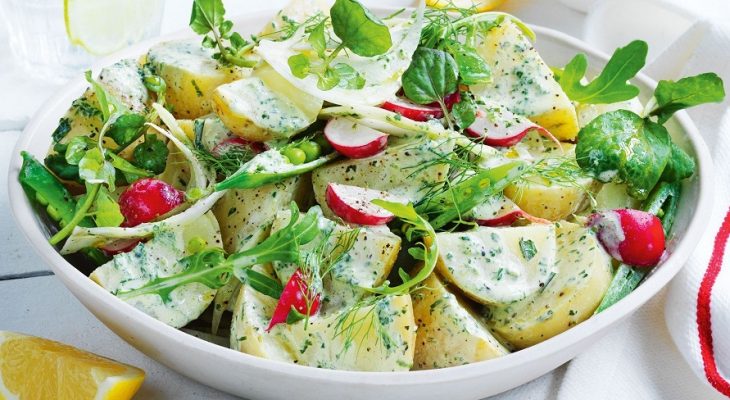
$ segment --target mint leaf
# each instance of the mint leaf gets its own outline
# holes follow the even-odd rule
[[[189,25],[193,31],[199,34],[207,34],[223,23],[225,11],[222,0],[194,0]]]
[[[414,53],[411,64],[402,76],[402,85],[406,96],[411,100],[420,104],[428,104],[434,102],[442,103],[445,96],[454,92],[457,88],[458,68],[455,61],[451,55],[444,51],[429,48],[419,47]]]
[[[357,0],[336,0],[330,11],[333,30],[345,46],[356,54],[365,57],[373,57],[386,53],[392,46],[392,39],[388,27]]]
[[[623,47],[616,50],[599,76],[586,85],[582,85],[581,81],[584,77],[587,69],[587,57],[583,54],[578,54],[567,64],[560,75],[559,82],[563,90],[571,100],[585,104],[607,104],[631,99],[639,95],[639,88],[628,83],[645,65],[648,48],[647,42],[636,40]]]
[[[714,73],[705,73],[695,76],[683,78],[675,82],[667,80],[663,80],[659,82],[654,94],[657,102],[657,107],[649,114],[657,117],[660,124],[665,122],[677,111],[705,103],[720,102],[724,99],[725,93],[722,79]]]
[[[644,200],[659,181],[671,155],[671,142],[667,130],[661,125],[642,118],[631,111],[617,110],[600,115],[579,131],[576,148],[576,159],[580,167],[602,182],[626,182],[628,193],[633,197]]]

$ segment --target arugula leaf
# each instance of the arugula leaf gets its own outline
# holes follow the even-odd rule
[[[618,181],[627,183],[627,190],[630,195],[638,199],[645,199],[659,181],[671,155],[671,144],[668,132],[663,126],[645,119],[630,111],[624,110],[617,110],[600,115],[579,131],[576,148],[576,159],[580,167],[602,182]]]
[[[465,129],[473,124],[476,120],[477,106],[473,95],[469,92],[460,92],[460,101],[454,104],[451,111],[451,116],[460,128]]]
[[[453,57],[458,67],[458,71],[461,82],[467,85],[473,85],[487,83],[492,81],[491,69],[484,59],[480,56],[474,48],[465,45],[459,42],[451,41],[446,46],[447,50]]]
[[[147,121],[144,115],[133,113],[123,113],[114,120],[108,129],[106,136],[112,138],[117,145],[119,150],[125,148],[140,137],[144,129],[144,125]]]
[[[675,82],[666,80],[659,81],[658,85],[654,93],[654,96],[657,102],[657,107],[649,114],[657,117],[660,124],[665,122],[677,111],[705,103],[720,102],[724,99],[725,93],[722,79],[714,73],[704,73],[699,75],[683,78]]]
[[[382,285],[372,288],[363,288],[364,290],[381,295],[395,295],[407,293],[430,276],[436,265],[439,255],[439,250],[437,244],[435,231],[428,221],[418,214],[412,204],[403,204],[395,202],[391,202],[380,199],[375,199],[372,203],[385,209],[407,224],[408,227],[405,232],[406,238],[410,241],[416,238],[424,238],[424,242],[419,244],[414,248],[408,250],[411,255],[424,262],[423,267],[417,272],[415,276],[411,277],[405,272],[398,272],[403,281],[400,285],[391,287],[389,282],[385,281]]]
[[[134,150],[132,156],[132,163],[141,168],[152,172],[155,174],[161,174],[165,169],[169,152],[167,145],[155,135],[150,134],[145,136],[144,142],[140,143]]]
[[[189,25],[193,31],[199,34],[206,34],[212,31],[218,26],[222,24],[224,20],[225,9],[222,0],[194,0]]]
[[[233,275],[242,282],[246,281],[250,268],[254,265],[276,261],[289,262],[295,262],[299,261],[300,247],[314,240],[320,233],[318,222],[318,215],[316,211],[311,210],[300,220],[299,211],[295,203],[291,203],[291,218],[289,224],[284,228],[274,233],[257,246],[241,252],[232,254],[227,259],[222,249],[210,249],[204,250],[180,260],[184,268],[182,272],[169,276],[156,278],[140,288],[115,294],[122,299],[128,299],[142,295],[153,294],[159,295],[166,304],[171,301],[170,294],[179,287],[192,283],[200,283],[212,289],[217,289],[225,285]]]
[[[105,184],[113,191],[115,188],[115,167],[110,163],[106,162],[104,155],[101,152],[98,147],[93,147],[85,153],[79,164],[79,175],[81,179],[90,184]]]
[[[688,178],[693,175],[696,168],[695,160],[684,151],[673,142],[671,144],[671,152],[669,160],[662,174],[661,179],[662,181],[671,182],[679,181]]]
[[[255,290],[274,299],[279,299],[283,291],[283,287],[280,282],[264,274],[258,272],[253,269],[247,269],[245,273],[246,278],[245,282]]]
[[[402,86],[407,97],[414,102],[421,104],[428,104],[436,101],[442,104],[445,96],[454,92],[457,88],[458,68],[452,56],[444,51],[420,47],[414,52],[412,63],[402,76]]]
[[[528,239],[520,238],[519,245],[523,258],[528,261],[530,260],[537,254],[537,250],[533,241]]]
[[[94,210],[93,214],[96,226],[103,227],[119,227],[124,220],[124,217],[121,213],[119,204],[112,198],[107,188],[101,187],[94,202]]]
[[[330,11],[330,15],[334,32],[340,39],[343,45],[358,55],[365,57],[373,57],[386,53],[392,46],[392,39],[388,27],[357,0],[336,0]]]
[[[636,40],[623,47],[616,50],[601,73],[587,85],[583,85],[580,80],[584,78],[587,68],[587,57],[583,54],[578,54],[566,65],[560,77],[559,82],[563,90],[571,100],[585,104],[605,104],[628,100],[635,97],[639,94],[639,88],[626,82],[637,74],[645,65],[648,46],[644,41]]]

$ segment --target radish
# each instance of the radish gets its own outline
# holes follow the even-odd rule
[[[185,193],[175,188],[166,182],[152,178],[143,178],[133,183],[120,195],[119,200],[120,211],[125,218],[122,226],[127,227],[133,227],[143,223],[150,222],[159,216],[169,212],[178,206],[185,202]]]
[[[485,109],[478,109],[476,119],[466,130],[468,135],[480,139],[486,144],[491,146],[506,147],[514,145],[521,141],[531,130],[536,130],[542,135],[546,137],[560,145],[559,141],[548,131],[544,128],[536,124],[525,117],[517,115],[499,106],[489,106]]]
[[[460,93],[457,89],[457,91],[445,96],[443,100],[446,107],[449,111],[451,110],[454,104],[459,103],[461,99]],[[440,104],[437,102],[433,102],[427,105],[430,105],[428,106],[436,107],[440,108]]]
[[[327,123],[324,129],[324,135],[327,140],[335,150],[349,158],[357,159],[373,156],[383,151],[387,145],[388,135],[364,125],[359,124],[347,118],[339,117],[335,117]]]
[[[473,219],[478,225],[492,227],[509,226],[520,219],[525,219],[535,223],[542,223],[549,224],[551,221],[533,216],[521,209],[511,200],[503,195],[499,195],[489,199],[488,201],[474,208],[471,213]]]
[[[618,209],[592,214],[589,219],[588,225],[592,227],[597,231],[598,239],[609,254],[614,258],[626,264],[638,267],[652,267],[659,263],[665,250],[665,236],[661,220],[651,213],[632,209]]]
[[[107,257],[112,257],[115,255],[128,252],[135,248],[143,240],[139,239],[121,239],[110,243],[108,243],[100,247],[100,251],[101,249]]]
[[[389,100],[382,104],[381,108],[401,114],[404,117],[413,120],[422,122],[443,117],[443,112],[440,106],[424,105],[420,105],[404,98],[394,98],[396,99]]]
[[[391,221],[395,217],[392,213],[372,203],[373,199],[381,199],[391,201],[402,202],[401,199],[386,192],[354,186],[333,183],[329,183],[326,189],[325,196],[327,204],[334,213],[345,221],[350,223],[364,225],[382,225]]]

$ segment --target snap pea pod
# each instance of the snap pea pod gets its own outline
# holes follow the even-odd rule
[[[661,221],[666,236],[668,234],[674,222],[676,215],[679,197],[681,193],[681,187],[679,182],[668,183],[663,181],[657,186],[644,203],[642,208],[647,212],[657,215]],[[595,312],[596,314],[604,310],[625,297],[635,289],[650,270],[646,268],[635,268],[622,263],[618,267],[607,292]]]
[[[47,214],[58,226],[63,227],[72,222],[76,207],[76,202],[65,186],[39,162],[31,155],[25,151],[21,153],[23,160],[18,179],[26,194],[32,202],[38,206],[45,208]],[[109,259],[98,249],[89,248],[81,251],[95,264],[100,265]],[[89,217],[84,217],[78,224],[84,227],[94,227],[94,221]]]

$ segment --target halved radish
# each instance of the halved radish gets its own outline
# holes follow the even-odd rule
[[[262,152],[268,150],[268,146],[264,143],[260,142],[255,142],[249,141],[240,137],[230,137],[220,141],[217,145],[212,148],[211,154],[218,158],[229,151],[239,149],[244,151],[249,150],[257,154]]]
[[[329,183],[326,189],[326,201],[328,206],[335,214],[346,222],[363,225],[381,225],[389,222],[395,217],[392,213],[372,203],[372,200],[381,199],[391,201],[401,202],[403,200],[386,192],[354,186],[333,183]]]
[[[503,195],[499,195],[491,198],[487,201],[472,209],[471,216],[478,225],[492,227],[509,226],[520,219],[525,219],[535,223],[542,223],[549,224],[551,221],[533,216],[521,209],[511,200]]]
[[[430,119],[439,118],[443,118],[443,112],[440,106],[425,105],[421,105],[404,98],[397,97],[397,98],[387,101],[381,105],[381,108],[401,114],[404,117],[412,120],[424,122]]]
[[[645,211],[630,209],[618,209],[592,214],[589,219],[588,225],[595,229],[599,240],[607,252],[614,258],[626,264],[638,267],[651,267],[657,265],[663,256],[665,249],[665,236],[661,220],[654,215]]]
[[[364,125],[359,124],[347,118],[339,117],[335,117],[327,123],[324,129],[324,133],[325,137],[335,150],[349,158],[363,158],[373,156],[383,151],[387,145],[388,135]]]
[[[479,138],[486,144],[491,146],[506,147],[514,145],[521,141],[527,134],[530,130],[536,130],[542,135],[547,137],[559,145],[559,141],[548,131],[525,117],[517,115],[500,106],[494,105],[489,105],[477,111],[476,121],[466,129],[467,134],[475,138]]]

